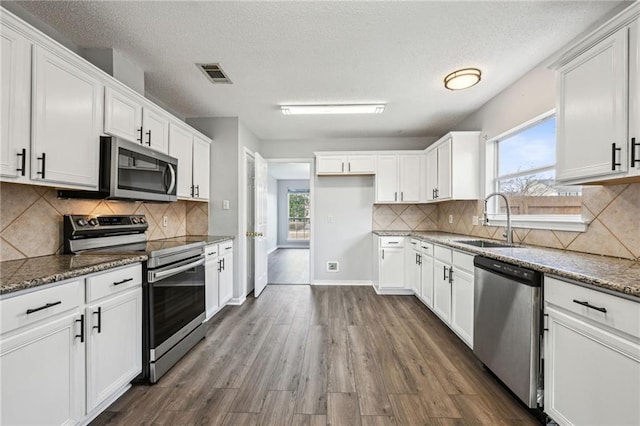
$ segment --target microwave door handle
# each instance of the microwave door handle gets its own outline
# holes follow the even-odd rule
[[[171,164],[167,164],[168,169],[170,172],[171,176],[171,180],[169,186],[167,190],[167,194],[171,194],[175,186],[176,182],[176,176],[175,171],[172,165]]]

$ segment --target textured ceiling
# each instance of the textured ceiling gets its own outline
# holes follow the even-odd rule
[[[386,136],[439,136],[591,25],[619,3],[615,1],[413,2],[380,1],[376,2],[203,2],[178,2],[29,1],[17,3],[81,47],[112,47],[130,57],[145,71],[146,91],[183,116],[238,116],[260,139],[284,139]],[[384,114],[368,116],[282,116],[278,104],[307,103],[346,103],[383,102],[388,104]],[[443,89],[443,76],[456,69],[469,65],[483,70],[483,81],[468,91],[452,92]],[[195,66],[196,62],[220,62],[234,85],[212,85]]]

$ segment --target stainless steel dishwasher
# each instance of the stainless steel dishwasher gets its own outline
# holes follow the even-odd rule
[[[517,396],[530,408],[537,408],[538,391],[542,386],[540,363],[541,319],[541,290],[542,274],[538,272],[477,255],[474,259],[475,270],[474,327],[474,354]]]

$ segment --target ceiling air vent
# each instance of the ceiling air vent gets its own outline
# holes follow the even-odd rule
[[[211,64],[196,64],[203,72],[212,83],[220,84],[218,83],[230,84],[232,83],[222,69],[219,64],[215,63]]]

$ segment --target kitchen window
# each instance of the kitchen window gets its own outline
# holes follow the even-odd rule
[[[487,194],[491,192],[500,192],[508,198],[511,209],[512,223],[515,227],[580,231],[586,230],[582,215],[582,195],[580,186],[556,185],[556,113],[552,111],[513,129],[490,141],[487,146],[487,165],[488,175]],[[488,206],[489,224],[500,226],[506,225],[506,205],[500,197],[492,197]]]

